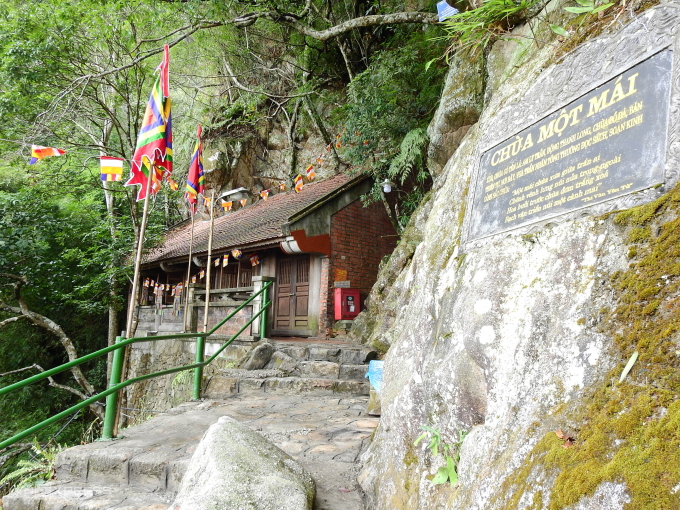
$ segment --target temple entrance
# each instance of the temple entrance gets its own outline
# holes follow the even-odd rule
[[[277,260],[276,288],[275,293],[274,327],[272,334],[282,335],[307,336],[311,335],[309,315],[309,297],[310,259],[309,255],[284,256]]]

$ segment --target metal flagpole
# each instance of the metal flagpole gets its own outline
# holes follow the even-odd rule
[[[191,270],[193,251],[194,228],[195,214],[195,203],[193,213],[190,206],[191,218],[191,235],[190,242],[189,257],[187,271],[186,284],[184,290],[186,297],[184,311],[184,332],[186,332],[188,328],[187,322],[188,318],[189,300],[188,301],[189,293],[189,287],[191,275]]]
[[[203,325],[203,332],[208,332],[208,316],[211,285],[212,247],[214,220],[214,207],[215,191],[213,187],[210,202],[210,225],[208,245],[208,252],[206,278],[205,299]],[[200,399],[200,394],[203,369],[201,366],[194,369],[194,376],[193,399],[197,400]],[[196,346],[196,363],[201,363],[204,361],[205,341],[205,337],[197,337]]]

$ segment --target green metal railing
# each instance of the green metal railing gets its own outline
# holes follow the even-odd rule
[[[224,349],[258,318],[260,319],[260,338],[264,338],[266,330],[266,309],[272,304],[268,299],[268,290],[273,281],[263,283],[263,287],[216,325],[210,331],[201,333],[189,333],[129,338],[117,337],[115,344],[104,348],[13,384],[0,389],[0,396],[4,395],[89,361],[105,355],[113,350],[113,357],[110,381],[107,389],[82,401],[71,407],[27,429],[0,443],[0,450],[17,442],[45,427],[65,417],[106,397],[106,403],[102,439],[113,439],[118,401],[118,391],[130,385],[149,379],[192,369],[194,370],[194,380],[192,397],[196,399],[200,398],[203,367],[213,362]],[[140,376],[121,382],[124,348],[133,343],[185,338],[196,338],[196,358],[195,363]],[[204,359],[205,339],[210,336],[258,296],[261,296],[261,308],[208,359]]]

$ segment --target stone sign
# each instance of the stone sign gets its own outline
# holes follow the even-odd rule
[[[555,217],[565,213],[648,188],[663,182],[672,59],[672,51],[664,50],[625,71],[515,135],[485,152],[482,156],[475,186],[468,239],[477,239]]]

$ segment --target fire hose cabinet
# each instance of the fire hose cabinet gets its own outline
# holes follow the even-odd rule
[[[360,313],[360,293],[359,289],[341,288],[334,289],[335,316],[335,320],[352,320]]]

